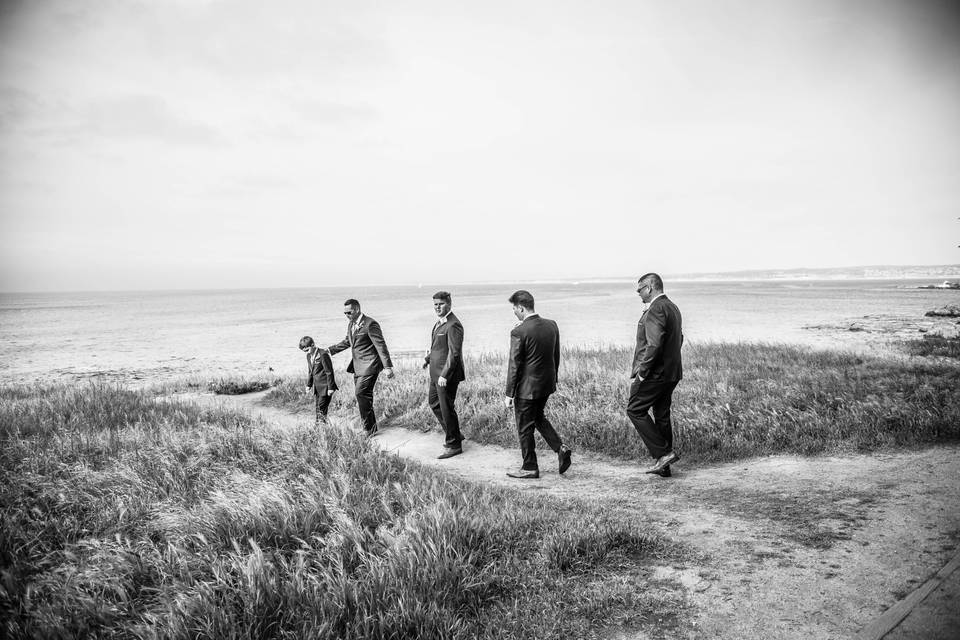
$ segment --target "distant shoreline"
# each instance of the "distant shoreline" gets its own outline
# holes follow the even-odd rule
[[[960,279],[960,264],[947,265],[875,265],[839,268],[810,268],[672,273],[668,271],[660,272],[666,283],[675,282],[787,282],[927,280]],[[366,283],[301,285],[262,287],[157,288],[134,290],[130,289],[74,290],[2,290],[0,295],[110,294],[149,293],[155,294],[260,291],[289,291],[324,289],[359,290],[375,288],[408,288],[431,289],[439,287],[563,285],[634,283],[640,273],[620,276],[544,278],[526,278],[503,280],[483,280],[448,282]]]

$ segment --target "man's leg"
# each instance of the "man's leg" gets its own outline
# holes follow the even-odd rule
[[[562,442],[561,438],[545,415],[545,408],[548,398],[542,398],[533,401],[535,404],[535,420],[536,428],[544,439],[549,447],[555,452],[559,452]]]
[[[652,406],[652,412],[655,423],[656,430],[665,443],[666,451],[668,452],[673,450],[673,435],[671,415],[672,398],[672,394],[678,382],[666,382],[659,396]]]
[[[645,380],[641,381],[637,380],[633,383],[627,409],[627,414],[653,458],[659,458],[669,452],[671,443],[666,440],[649,414],[650,410],[659,399],[665,383],[655,381]]]
[[[454,406],[459,383],[448,381],[446,387],[437,387],[439,409],[441,414],[440,418],[445,430],[446,437],[445,442],[445,447],[456,449],[461,447],[462,435],[460,431],[459,419]]]
[[[428,387],[428,404],[441,426],[445,428],[445,424],[441,408],[437,385],[435,380],[431,378]]]
[[[316,395],[316,424],[326,423],[328,410],[332,397],[328,393],[324,392],[324,393]]]
[[[355,376],[355,392],[361,419],[364,428],[368,433],[376,430],[377,424],[373,406],[373,392],[379,373],[378,371],[372,374],[360,376]]]
[[[539,469],[534,444],[534,431],[536,427],[536,409],[534,403],[537,401],[518,398],[514,399],[515,416],[517,424],[519,441],[523,463],[521,469],[530,471]]]

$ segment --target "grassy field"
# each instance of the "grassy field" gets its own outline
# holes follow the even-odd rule
[[[378,451],[352,432],[311,427],[282,431],[229,412],[205,410],[187,403],[158,401],[149,394],[107,387],[6,387],[0,395],[0,637],[221,638],[594,638],[608,626],[641,624],[645,619],[670,618],[683,609],[678,597],[648,591],[645,570],[679,554],[642,523],[622,521],[592,505],[531,497],[455,482]]]
[[[913,355],[922,356],[936,356],[956,359],[960,359],[960,340],[954,339],[950,339],[937,336],[926,336],[917,340],[910,340],[903,343],[907,351]]]
[[[673,396],[676,443],[687,463],[721,461],[777,453],[810,454],[872,450],[896,446],[914,446],[960,439],[960,367],[916,359],[874,357],[796,347],[756,344],[687,344],[684,348],[684,379]],[[646,458],[647,453],[625,413],[631,348],[565,350],[562,360],[559,387],[548,405],[548,415],[569,445],[626,459]],[[506,356],[490,354],[466,359],[467,381],[460,386],[457,404],[465,437],[477,442],[516,446],[516,432],[512,416],[502,406]],[[399,424],[411,428],[440,429],[426,405],[426,374],[418,369],[401,369],[396,379],[377,382],[376,407],[385,424]],[[264,401],[296,411],[307,410],[312,400],[301,394],[302,380],[280,381]],[[355,413],[351,376],[337,372],[342,389],[334,411],[346,416]]]

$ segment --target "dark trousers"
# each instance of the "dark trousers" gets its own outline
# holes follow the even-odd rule
[[[328,409],[332,399],[333,398],[325,391],[322,393],[315,393],[316,405],[316,424],[327,422],[327,417]]]
[[[627,414],[653,458],[658,458],[672,451],[673,445],[673,435],[671,417],[672,394],[679,381],[635,380],[632,386],[627,407]]]
[[[459,419],[454,406],[458,388],[459,381],[448,380],[445,387],[438,387],[435,379],[431,378],[428,393],[428,402],[431,409],[445,430],[445,439],[444,446],[450,448],[460,448],[463,437],[460,431]]]
[[[534,399],[515,398],[514,406],[523,463],[522,470],[538,470],[538,465],[535,449],[534,430],[538,431],[551,449],[558,453],[563,442],[548,419],[543,414],[548,397]]]
[[[355,383],[355,394],[362,423],[365,430],[369,432],[375,430],[377,426],[376,418],[373,406],[373,393],[376,382],[379,375],[379,371],[368,375],[355,375],[354,379]]]

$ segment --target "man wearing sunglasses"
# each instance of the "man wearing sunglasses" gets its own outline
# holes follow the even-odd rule
[[[681,313],[675,304],[667,298],[663,291],[663,281],[657,273],[647,273],[639,279],[636,291],[647,306],[638,323],[636,345],[632,366],[627,414],[654,460],[654,465],[645,471],[664,477],[671,477],[670,465],[679,460],[679,456],[673,449],[673,436],[671,416],[672,393],[682,377],[681,347],[683,342]]]
[[[328,352],[332,355],[350,348],[352,357],[346,372],[354,374],[355,392],[360,416],[367,436],[371,437],[377,434],[378,428],[373,406],[373,390],[380,372],[385,370],[387,378],[392,378],[394,374],[389,352],[379,323],[361,312],[360,303],[354,299],[349,299],[344,302],[344,315],[348,317],[347,333],[342,341],[327,348]]]

